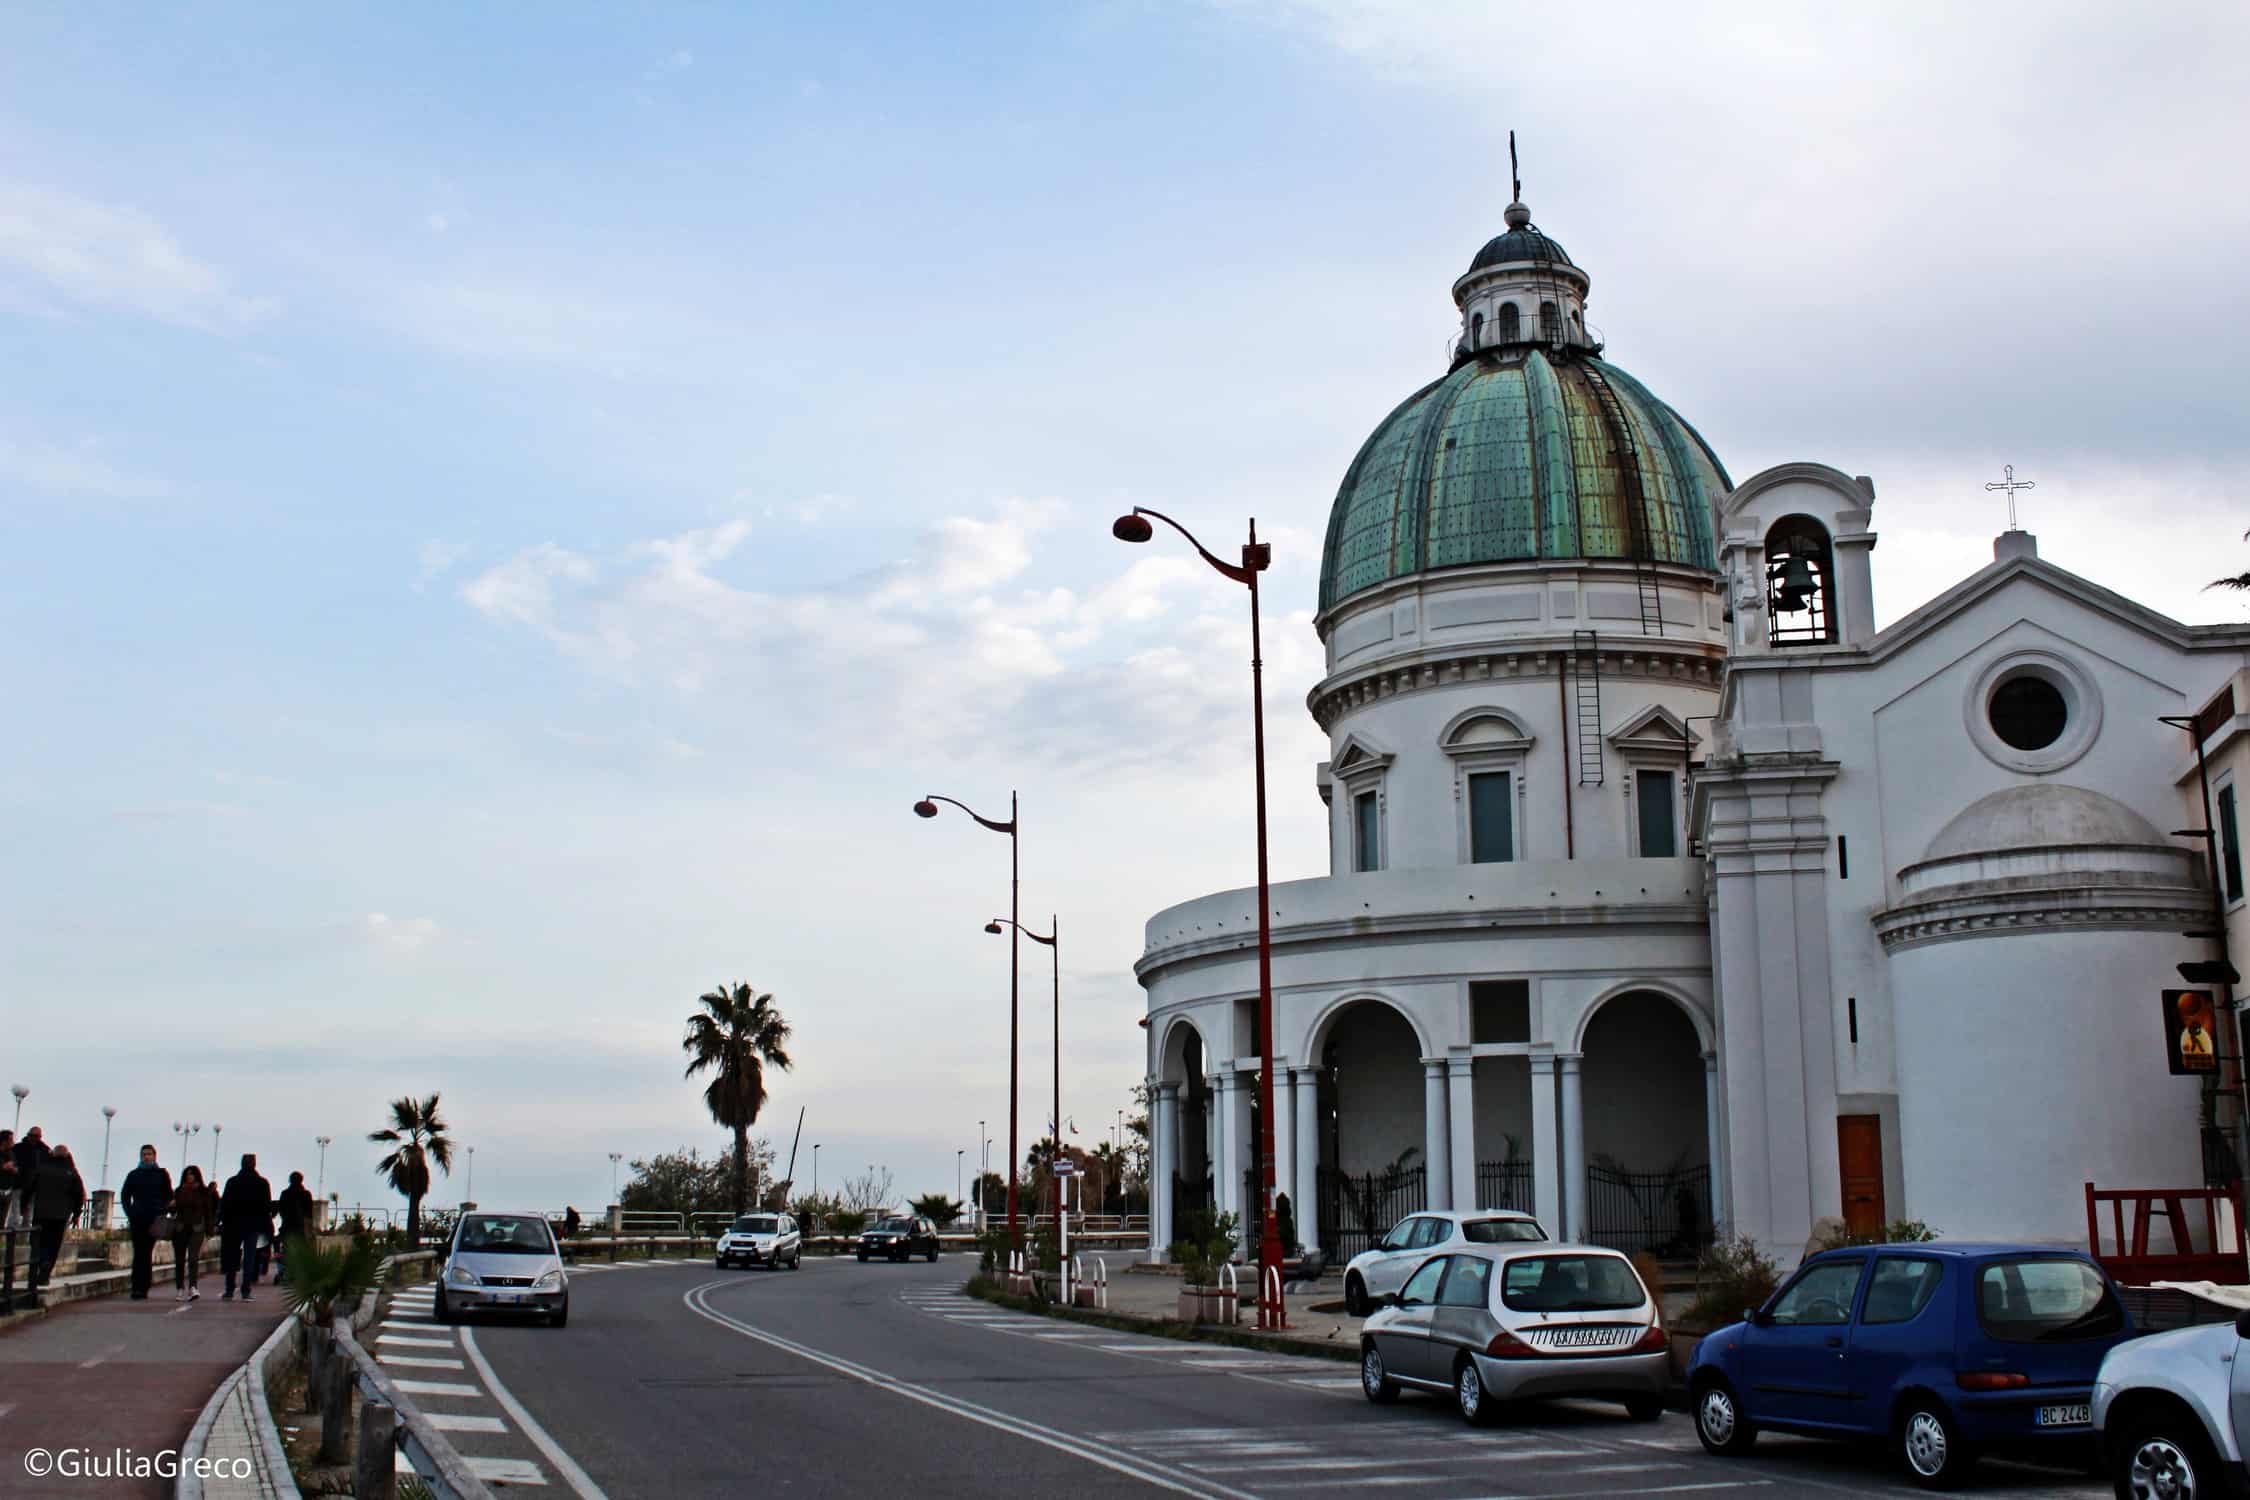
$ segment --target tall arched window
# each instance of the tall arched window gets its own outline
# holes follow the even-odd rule
[[[1562,336],[1562,329],[1557,306],[1553,301],[1547,301],[1540,304],[1540,336],[1543,341],[1552,342],[1560,340]]]
[[[1816,519],[1794,514],[1776,523],[1768,532],[1765,547],[1770,644],[1776,647],[1834,643],[1837,639],[1832,548],[1828,532]]]
[[[1470,342],[1472,348],[1479,348],[1483,346],[1482,332],[1485,320],[1482,311],[1472,314],[1470,332]]]
[[[1510,302],[1502,304],[1498,314],[1499,330],[1499,341],[1504,344],[1513,344],[1521,341],[1520,314],[1516,305]]]

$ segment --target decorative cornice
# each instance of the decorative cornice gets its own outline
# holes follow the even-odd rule
[[[2209,893],[2196,888],[2135,879],[2128,874],[2109,879],[1974,882],[1948,887],[1871,914],[1870,920],[1886,952],[1952,940],[2065,930],[2130,929],[2177,931],[2209,922]]]
[[[1371,939],[1493,935],[1496,928],[1520,934],[1532,930],[1675,927],[1692,928],[1695,936],[1708,937],[1708,907],[1705,901],[1675,898],[1643,899],[1630,902],[1505,907],[1477,910],[1415,913],[1278,924],[1271,930],[1274,951],[1346,943],[1360,946]],[[1255,928],[1244,931],[1225,931],[1150,948],[1135,965],[1134,974],[1145,987],[1154,972],[1197,959],[1236,954],[1255,955],[1257,944]]]
[[[1336,674],[1317,685],[1308,696],[1307,707],[1323,731],[1330,731],[1343,716],[1385,699],[1417,691],[1467,683],[1554,678],[1562,673],[1573,653],[1565,641],[1528,639],[1521,644],[1485,645],[1410,653],[1358,671]],[[1724,647],[1694,642],[1628,637],[1630,646],[1600,645],[1597,650],[1598,670],[1603,678],[1670,681],[1718,691],[1727,664]]]

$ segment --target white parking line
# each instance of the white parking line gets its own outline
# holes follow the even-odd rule
[[[479,1377],[506,1413],[513,1418],[524,1435],[549,1461],[567,1484],[584,1500],[608,1500],[603,1491],[540,1425],[503,1384],[479,1349],[472,1330],[463,1329],[462,1348],[474,1364]],[[499,1478],[504,1476],[484,1474],[480,1470],[480,1477]]]

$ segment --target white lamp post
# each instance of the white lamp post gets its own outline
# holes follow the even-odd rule
[[[612,1192],[610,1196],[610,1203],[615,1204],[618,1200],[617,1177],[618,1167],[622,1159],[622,1153],[612,1152],[607,1155],[612,1165]]]
[[[475,1202],[473,1182],[475,1146],[469,1144],[466,1148],[467,1156],[466,1191],[464,1195],[466,1201],[471,1203]]]
[[[189,1123],[173,1122],[172,1128],[181,1139],[183,1172],[189,1164],[190,1144],[193,1135],[200,1132],[201,1126],[197,1123]]]
[[[220,1142],[219,1138],[223,1128],[219,1123],[212,1123],[211,1128],[214,1135],[214,1164],[212,1174],[212,1178],[215,1183],[219,1179]]]
[[[316,1144],[319,1149],[319,1163],[316,1181],[316,1197],[324,1196],[325,1152],[334,1139],[330,1136],[322,1135],[316,1137]]]
[[[104,1105],[101,1109],[105,1123],[101,1187],[106,1191],[110,1150],[112,1122],[117,1111],[114,1106]]]
[[[23,1102],[28,1097],[29,1089],[25,1086],[19,1083],[11,1086],[11,1092],[15,1101],[15,1107],[14,1128],[20,1131],[21,1117]]]

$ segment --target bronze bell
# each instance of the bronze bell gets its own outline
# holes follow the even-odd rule
[[[1791,613],[1805,611],[1816,588],[1814,574],[1808,562],[1802,556],[1789,556],[1772,573],[1778,583],[1773,604],[1777,611]]]

